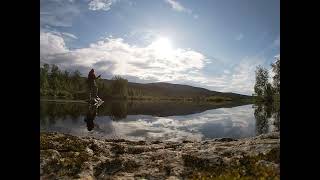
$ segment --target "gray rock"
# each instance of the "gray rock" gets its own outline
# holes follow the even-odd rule
[[[124,140],[100,140],[92,138],[83,138],[57,133],[41,133],[40,138],[40,175],[41,179],[167,179],[212,178],[219,176],[228,179],[239,176],[251,179],[267,178],[268,179],[279,179],[280,137],[279,133],[272,133],[251,138],[237,139],[223,138],[201,142],[193,142],[189,141],[179,142],[162,142],[158,141],[150,142],[146,142],[142,141],[136,142]]]

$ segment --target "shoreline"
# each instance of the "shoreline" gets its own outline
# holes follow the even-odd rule
[[[219,102],[211,101],[191,101],[179,100],[161,99],[150,99],[152,100],[146,99],[140,99],[142,100],[134,99],[125,99],[127,100],[121,99],[108,99],[103,101],[116,102],[120,102],[124,101],[129,102],[155,102],[153,103],[160,102],[181,103],[201,104],[211,104],[215,105],[234,104],[253,104],[253,102],[235,101],[223,101]],[[88,103],[87,100],[83,100],[63,99],[54,99],[40,98],[40,101],[45,102],[51,102],[70,103]]]
[[[40,173],[41,179],[53,179],[57,178],[68,179],[120,179],[118,178],[131,179],[143,178],[150,179],[195,179],[208,178],[227,179],[247,178],[252,179],[263,178],[280,179],[280,136],[279,132],[270,133],[254,137],[239,139],[223,138],[201,141],[166,142],[156,141],[149,142],[145,141],[132,141],[120,139],[105,139],[103,140],[90,137],[80,137],[59,133],[48,133],[42,132],[40,135]]]

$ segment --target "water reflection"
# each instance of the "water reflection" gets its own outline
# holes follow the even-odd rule
[[[127,117],[127,103],[121,102],[122,101],[118,101],[116,102],[112,102],[111,105],[110,118],[115,121],[119,120],[124,119]]]
[[[97,115],[97,111],[98,107],[97,106],[89,105],[88,106],[88,111],[85,119],[83,120],[86,122],[88,131],[90,131],[94,128],[95,124],[94,121]]]
[[[112,102],[105,102],[99,109],[90,107],[86,104],[77,104],[67,103],[63,104],[53,103],[41,103],[40,121],[41,131],[56,131],[81,136],[92,136],[100,138],[124,138],[132,140],[163,140],[178,141],[187,139],[190,140],[199,140],[223,137],[241,138],[246,137],[255,136],[257,127],[254,115],[254,110],[251,105],[236,106],[235,104],[228,104],[212,105],[189,103],[155,103],[147,102],[143,103]]]
[[[256,121],[256,134],[258,135],[274,131],[279,131],[280,129],[280,109],[278,105],[270,104],[257,104],[253,106],[254,108],[254,114]]]

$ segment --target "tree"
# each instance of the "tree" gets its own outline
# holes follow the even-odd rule
[[[126,98],[128,94],[128,90],[127,86],[128,82],[127,80],[119,76],[114,76],[112,79],[111,87],[111,91],[112,95],[116,95],[117,96]]]
[[[49,82],[51,88],[56,91],[60,89],[60,82],[59,84],[60,76],[61,72],[60,71],[58,67],[59,66],[53,65],[51,67],[50,81]]]
[[[49,66],[48,64],[44,64],[44,66],[42,67],[40,67],[40,89],[45,90],[47,90],[49,86],[48,80],[48,76]]]
[[[62,76],[63,78],[62,77],[63,84],[63,88],[66,90],[70,90],[71,83],[70,80],[70,76],[69,78],[70,74],[67,70],[65,70]]]
[[[268,103],[269,103],[273,102],[273,98],[274,90],[271,84],[268,82],[266,85],[265,89],[264,90],[264,94],[263,99]]]
[[[275,62],[271,64],[273,73],[276,74],[273,77],[273,86],[275,90],[275,93],[280,94],[280,56],[278,57],[276,57],[276,61]]]
[[[81,82],[81,74],[79,70],[75,70],[72,75],[72,83],[75,91],[76,90],[81,90],[82,87]]]
[[[267,88],[268,80],[269,76],[268,71],[267,69],[259,65],[257,68],[255,74],[256,72],[256,82],[254,86],[254,90],[256,95],[259,97],[264,97],[265,89]]]

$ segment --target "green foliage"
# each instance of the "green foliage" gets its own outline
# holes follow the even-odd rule
[[[116,97],[117,98],[124,98],[126,99],[128,95],[128,80],[125,79],[119,76],[115,76],[112,78],[111,87],[111,92],[112,96]]]
[[[256,81],[254,87],[254,96],[255,102],[262,103],[260,102],[270,103],[274,103],[276,100],[276,103],[280,103],[280,57],[277,57],[275,63],[271,64],[272,68],[272,70],[275,74],[272,78],[273,80],[272,85],[269,81],[269,74],[267,69],[261,66],[258,66],[256,70]]]
[[[81,75],[80,71],[76,70],[72,72],[65,70],[66,71],[61,71],[58,66],[45,64],[40,67],[40,96],[44,96],[57,97],[67,99],[87,99],[88,95],[88,90],[87,81]],[[118,98],[122,99],[126,99],[128,95],[128,81],[120,76],[114,76],[110,85],[109,85],[102,81],[96,81],[98,88],[99,97],[105,98],[106,97]],[[130,94],[135,96],[142,95],[141,90],[137,89],[130,89]]]
[[[216,96],[211,96],[207,98],[206,97],[206,101],[213,102],[219,102],[228,101],[232,101],[232,98],[228,97]]]
[[[72,73],[66,70],[62,72],[57,65],[52,65],[44,64],[40,69],[40,96],[46,96],[63,98],[67,99],[71,99],[83,89],[84,84],[81,80],[81,75],[79,71],[76,71]]]
[[[273,73],[276,74],[273,77],[273,86],[275,90],[275,93],[280,94],[280,57],[277,57],[276,61],[274,62],[276,63],[271,64]]]
[[[263,96],[265,101],[268,102],[272,102],[273,100],[274,89],[273,88],[271,84],[269,83],[268,82],[264,90],[264,96]]]
[[[141,89],[133,88],[128,88],[128,96],[131,97],[140,97],[144,96],[144,94]]]
[[[256,73],[256,82],[254,86],[254,90],[256,95],[262,97],[260,96],[264,96],[264,93],[268,83],[269,73],[268,75],[268,70],[265,68],[259,65],[257,68]]]

